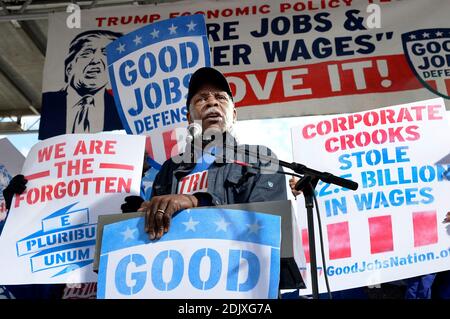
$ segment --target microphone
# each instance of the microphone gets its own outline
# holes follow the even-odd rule
[[[352,190],[356,190],[359,184],[353,181],[336,176],[328,172],[322,172],[306,167],[305,165],[293,162],[291,163],[280,160],[269,155],[260,154],[259,152],[255,153],[256,152],[246,149],[239,149],[235,146],[227,145],[227,142],[223,146],[227,149],[246,156],[254,156],[270,163],[275,163],[280,166],[288,168],[299,174],[308,175],[311,177],[315,177],[326,183],[333,184]],[[207,136],[202,136],[202,126],[195,122],[188,125],[187,129],[189,134],[186,138],[187,143],[193,145],[195,149],[197,147],[192,143],[199,138],[202,140],[202,145],[210,141]],[[230,162],[243,166],[251,167],[256,169],[260,169],[262,168],[241,160],[233,159]],[[282,172],[284,171],[276,170],[272,173],[279,173],[288,175],[292,175],[292,173]],[[214,155],[209,153],[217,158],[227,160],[227,157]],[[302,179],[296,184],[296,189],[300,188],[300,181],[305,181]]]
[[[200,137],[201,137],[202,131],[202,126],[199,124],[194,122],[194,123],[189,124],[187,128],[188,134],[186,138],[187,145],[193,143],[194,140]]]

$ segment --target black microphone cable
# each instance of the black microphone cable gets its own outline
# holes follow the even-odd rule
[[[320,213],[317,198],[315,192],[313,192],[313,196],[316,209],[316,211],[318,222],[319,235],[321,254],[325,281],[328,295],[329,295],[329,299],[332,299],[332,296],[329,284],[327,272],[327,268],[325,258],[325,253],[323,241],[322,227]]]

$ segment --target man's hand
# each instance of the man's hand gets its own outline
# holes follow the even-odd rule
[[[298,179],[293,176],[289,179],[289,185],[291,189],[291,191],[294,196],[295,197],[302,193],[303,192],[295,190],[295,186],[298,180]]]
[[[198,201],[195,196],[182,194],[183,195],[169,195],[155,196],[149,201],[144,201],[138,211],[141,211],[145,212],[145,230],[149,235],[150,240],[156,239],[160,239],[164,233],[168,232],[170,228],[171,219],[174,213],[181,210],[191,208],[198,207]]]
[[[27,182],[28,182],[23,175],[20,174],[13,177],[6,188],[3,191],[3,196],[5,200],[5,204],[8,211],[11,205],[14,194],[21,194],[25,191]]]

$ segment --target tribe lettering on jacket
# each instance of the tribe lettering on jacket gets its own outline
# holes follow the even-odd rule
[[[183,177],[179,180],[178,185],[178,194],[192,194],[200,192],[206,192],[207,190],[208,170],[212,163],[214,162],[215,158],[214,156],[210,154],[205,152],[201,158],[197,161],[196,165],[189,175]],[[215,152],[213,150],[211,153]]]
[[[70,284],[66,285],[62,299],[96,299],[97,289],[97,283],[95,282],[89,282],[91,283],[75,284]]]

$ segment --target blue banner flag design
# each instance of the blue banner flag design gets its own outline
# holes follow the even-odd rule
[[[195,15],[165,20],[145,26],[113,41],[106,47],[110,81],[119,115],[128,134],[138,134],[150,136],[152,149],[147,151],[156,162],[153,166],[156,168],[171,155],[171,148],[179,142],[174,129],[186,126],[187,116],[186,97],[191,74],[201,67],[210,66],[209,47],[206,32],[205,20],[203,15]]]
[[[208,208],[183,211],[173,217],[170,231],[158,241],[150,241],[144,230],[144,218],[135,218],[104,226],[100,260],[98,286],[98,298],[187,298],[262,298],[277,298],[280,267],[280,216],[237,210]]]

